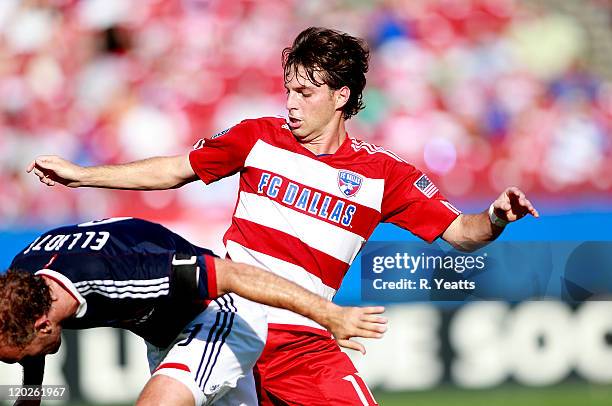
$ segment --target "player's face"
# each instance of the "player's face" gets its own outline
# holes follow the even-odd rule
[[[7,363],[11,363],[20,362],[25,357],[31,357],[55,353],[58,351],[61,344],[61,328],[57,326],[49,333],[42,333],[38,332],[36,336],[29,344],[24,347],[18,347],[6,345],[3,339],[0,339],[0,361]]]
[[[334,123],[334,118],[342,114],[336,109],[335,92],[326,84],[318,86],[310,81],[304,69],[300,66],[297,73],[290,76],[285,83],[285,87],[287,91],[287,100],[286,107],[288,111],[289,125],[294,136],[303,142],[308,142],[318,138],[324,131],[328,127]],[[323,82],[317,72],[314,78],[319,82]]]

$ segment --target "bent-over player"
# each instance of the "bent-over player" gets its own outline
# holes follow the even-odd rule
[[[251,266],[217,258],[211,251],[196,246],[158,224],[131,218],[114,218],[58,228],[43,234],[15,257],[8,272],[0,277],[0,361],[19,362],[24,366],[24,385],[38,385],[42,383],[45,355],[56,352],[61,344],[61,328],[77,329],[106,326],[128,329],[146,340],[152,376],[139,397],[138,404],[198,405],[212,403],[231,389],[231,403],[253,405],[257,400],[251,370],[265,345],[267,333],[264,310],[228,292],[234,292],[247,299],[289,309],[312,319],[329,329],[342,346],[363,351],[363,346],[348,339],[355,336],[377,338],[385,331],[385,319],[377,315],[383,311],[382,307],[346,308],[335,305],[283,278]],[[214,299],[216,306],[206,306],[205,300]]]

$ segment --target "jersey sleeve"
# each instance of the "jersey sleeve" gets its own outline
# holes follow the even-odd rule
[[[460,211],[450,204],[433,183],[423,172],[406,163],[398,162],[391,167],[386,176],[382,208],[382,221],[394,224],[410,231],[420,238],[430,243],[440,236],[459,215]]]
[[[217,274],[214,260],[218,257],[208,250],[204,250],[196,256],[193,256],[175,253],[172,262],[170,282],[170,296],[179,301],[186,301],[190,302],[197,301],[201,302],[206,300],[213,299],[219,296],[217,286]]]
[[[208,139],[202,139],[195,143],[193,151],[190,152],[189,158],[191,166],[200,179],[207,184],[239,172],[244,166],[246,158],[258,138],[259,130],[259,126],[257,120],[245,120],[240,123]]]

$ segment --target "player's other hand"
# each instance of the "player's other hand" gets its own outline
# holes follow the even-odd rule
[[[493,209],[496,216],[509,222],[513,222],[520,219],[528,214],[532,215],[535,217],[539,217],[539,213],[521,190],[516,187],[508,187],[493,203]]]
[[[334,318],[332,316],[329,328],[337,342],[342,347],[359,351],[365,355],[365,347],[361,343],[351,340],[352,337],[375,338],[381,338],[387,327],[387,318],[380,316],[385,310],[383,306],[375,306],[371,307],[340,307]]]
[[[38,157],[28,165],[25,172],[32,173],[38,177],[40,181],[48,186],[53,186],[57,183],[70,187],[78,187],[84,168],[62,158],[54,155],[44,155]]]

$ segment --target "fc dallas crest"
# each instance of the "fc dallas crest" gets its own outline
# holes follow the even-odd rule
[[[341,170],[338,175],[338,185],[341,192],[347,197],[351,197],[355,195],[359,190],[362,184],[363,178],[359,175],[355,173],[345,170]]]

